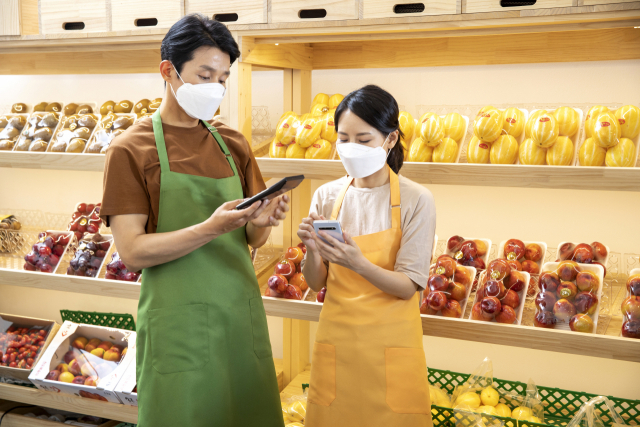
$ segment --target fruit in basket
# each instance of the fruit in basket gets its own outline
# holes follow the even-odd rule
[[[587,138],[583,143],[579,151],[579,162],[581,166],[604,166],[606,157],[607,150],[601,147],[597,144],[593,138]]]
[[[484,286],[482,293],[483,297],[496,297],[500,299],[508,292],[502,281],[498,280],[490,279]]]
[[[275,293],[280,295],[285,293],[288,283],[287,278],[279,274],[275,274],[268,279],[268,285],[272,293]]]
[[[303,293],[308,289],[308,285],[304,276],[302,273],[296,273],[292,278],[289,283],[292,285],[299,287]]]
[[[458,253],[456,253],[455,258],[458,259],[462,258],[463,259],[472,259],[478,256],[477,246],[475,242],[471,240],[467,240],[463,242]]]
[[[80,375],[81,373],[81,367],[80,363],[77,359],[73,359],[69,364],[69,372],[75,376]]]
[[[563,281],[558,287],[557,292],[556,292],[559,298],[563,298],[569,300],[573,300],[578,292],[577,286],[573,282],[567,281]]]
[[[594,293],[588,292],[579,292],[573,301],[573,305],[575,306],[577,313],[582,313],[592,315],[594,315],[596,311],[598,303],[598,299]]]
[[[496,315],[495,319],[498,323],[509,324],[513,324],[517,322],[517,316],[516,312],[514,308],[508,305],[503,304],[500,312]]]
[[[596,292],[599,288],[600,282],[598,277],[595,273],[588,271],[581,271],[576,277],[576,285],[578,289],[582,292]]]
[[[502,132],[503,127],[502,118],[502,113],[493,107],[489,106],[482,108],[474,121],[473,132],[476,137],[483,142],[492,143],[498,139]]]
[[[608,251],[605,245],[599,242],[594,242],[590,245],[593,251],[596,260],[601,262],[605,260],[608,255]]]
[[[301,263],[304,258],[304,253],[300,247],[296,246],[294,247],[289,247],[285,253],[285,259],[289,260],[295,264],[297,264]]]
[[[461,284],[467,288],[471,286],[472,282],[470,273],[465,267],[460,265],[456,265],[456,269],[454,275],[454,281]],[[640,292],[640,286],[639,289]]]
[[[290,111],[284,113],[281,117],[279,122],[276,128],[276,133],[275,138],[279,141],[286,145],[292,143],[295,137],[296,133],[296,127],[294,127],[294,123],[298,120],[298,116],[294,112]]]
[[[434,147],[438,146],[443,140],[445,136],[445,126],[444,121],[441,117],[434,113],[428,112],[419,119],[418,128],[418,134],[424,141],[427,146]]]
[[[594,130],[595,124],[600,114],[604,112],[608,112],[609,111],[608,107],[596,105],[589,110],[586,116],[585,123],[585,132],[587,137],[592,137]]]
[[[444,275],[445,279],[453,276],[456,270],[457,265],[455,260],[451,257],[447,255],[443,255],[438,258],[435,264],[435,273],[439,275]]]
[[[556,141],[559,135],[559,125],[555,117],[555,116],[546,112],[537,116],[533,121],[531,125],[531,138],[539,147],[548,148],[552,146]]]
[[[610,167],[633,167],[636,163],[636,149],[634,144],[629,138],[621,138],[618,144],[606,150],[605,161],[606,165]]]
[[[296,136],[296,143],[300,145],[300,147],[306,148],[309,147],[319,139],[322,128],[322,122],[321,118],[315,117],[309,117],[300,123],[297,129]]]
[[[113,348],[113,344],[111,342],[107,341],[102,341],[98,346],[97,348],[101,348],[105,350],[105,352],[111,349],[112,346]]]
[[[446,294],[441,291],[433,291],[428,294],[426,298],[427,304],[429,308],[435,311],[440,311],[445,307],[448,300]]]
[[[525,420],[533,416],[533,413],[530,407],[517,407],[512,411],[511,418],[518,420]]]
[[[274,274],[278,275],[282,275],[284,277],[289,281],[296,273],[296,268],[294,263],[289,260],[285,258],[279,261],[276,265],[274,270]]]
[[[576,313],[576,309],[574,305],[568,300],[564,298],[560,298],[555,304],[553,308],[553,313],[558,321],[559,322],[568,322]]]
[[[497,259],[490,262],[488,266],[488,274],[490,278],[497,280],[502,280],[506,278],[511,274],[511,268],[505,259]]]
[[[476,409],[480,407],[482,403],[480,396],[474,392],[467,392],[460,394],[457,398],[455,402],[455,406],[467,406],[472,409]]]
[[[78,349],[83,350],[85,349],[85,345],[88,343],[88,339],[84,337],[78,337],[73,341],[72,346],[73,347]]]
[[[525,281],[525,276],[521,272],[512,270],[509,276],[505,281],[505,287],[515,292],[519,292],[523,290],[526,284]]]
[[[528,272],[528,273],[537,275],[540,271],[539,264],[533,261],[528,260],[524,260],[522,263],[522,271]]]
[[[441,274],[435,274],[430,276],[429,276],[427,284],[430,291],[447,291],[450,285],[449,279],[445,275]]]
[[[328,112],[330,110],[329,109],[328,105],[320,103],[316,104],[314,104],[311,109],[309,114],[312,116],[317,116],[315,117],[321,116]]]
[[[405,111],[400,111],[398,119],[399,127],[403,134],[403,140],[410,143],[413,139],[415,128],[415,121],[411,114]]]
[[[329,103],[329,95],[328,95],[324,93],[319,93],[314,96],[314,97],[312,101],[312,106],[316,105],[317,104],[323,104],[328,105]]]
[[[640,108],[632,105],[626,105],[616,110],[615,115],[616,119],[617,119],[621,129],[621,136],[625,138],[634,138],[640,134]]]
[[[541,291],[536,295],[534,302],[535,306],[542,310],[552,312],[554,306],[557,301],[555,294],[549,291]]]
[[[54,381],[58,381],[60,376],[61,372],[57,370],[52,370],[54,371],[50,371],[45,378],[47,380]]]
[[[337,131],[335,125],[335,121],[334,114],[328,111],[322,118],[322,125],[320,137],[325,140],[333,144],[337,141]]]
[[[482,390],[480,396],[482,403],[482,405],[486,405],[494,407],[499,403],[500,396],[498,392],[494,388],[489,386]]]
[[[591,246],[586,244],[578,244],[574,250],[572,260],[578,263],[582,263],[587,264],[591,263],[594,259],[594,255],[593,250]]]
[[[517,260],[522,258],[525,254],[525,249],[526,251],[525,245],[521,240],[515,239],[510,239],[505,243],[503,253],[506,259],[513,259]]]
[[[558,250],[558,259],[561,261],[567,260],[572,258],[576,246],[572,243],[568,242],[562,244]]]
[[[473,163],[488,164],[490,161],[490,143],[488,143],[479,139],[475,136],[473,136],[467,147],[467,159],[468,163]]]
[[[461,318],[463,313],[462,312],[462,308],[457,300],[452,299],[447,301],[444,308],[442,310],[442,315],[445,317],[457,318]]]
[[[525,251],[524,256],[525,260],[528,260],[538,262],[542,259],[543,251],[540,245],[534,243],[530,243],[525,246]]]
[[[626,287],[628,292],[631,296],[640,296],[640,274],[636,274],[629,277],[626,283]]]
[[[274,138],[270,144],[269,153],[269,157],[272,158],[285,158],[286,156],[287,146],[281,142]]]
[[[557,121],[559,125],[559,134],[562,136],[566,136],[571,137],[578,131],[580,119],[579,113],[574,109],[570,107],[561,107],[552,112]]]
[[[640,320],[631,320],[623,322],[621,330],[622,336],[628,338],[640,339]]]
[[[628,296],[623,302],[621,306],[621,311],[624,318],[628,320],[640,320],[640,296]]]
[[[493,296],[487,296],[481,300],[481,308],[483,313],[487,316],[495,316],[500,312],[502,305],[500,301],[497,297]]]
[[[522,264],[517,260],[507,260],[507,262],[513,271],[514,270],[518,271],[522,271]]]
[[[538,327],[547,328],[554,328],[557,322],[557,319],[552,311],[546,311],[542,310],[537,312],[534,318],[534,326]]]
[[[462,245],[465,241],[466,240],[462,237],[457,235],[449,238],[447,242],[447,248],[449,252],[455,253],[459,251],[461,249]]]
[[[621,136],[621,131],[619,123],[612,112],[608,111],[601,113],[597,118],[593,124],[592,132],[591,136],[595,142],[597,144],[601,147],[607,149],[618,144]]]
[[[474,239],[473,241],[476,245],[476,250],[478,258],[479,257],[483,257],[487,253],[488,249],[486,241],[478,239]]]
[[[317,293],[316,298],[317,302],[323,303],[325,299],[326,295],[327,289],[328,288],[324,287]]]
[[[295,142],[288,145],[286,152],[286,158],[291,158],[304,159],[305,157],[307,148],[301,146],[297,143]]]
[[[107,361],[116,362],[120,360],[121,356],[120,352],[116,349],[110,349],[104,353],[103,359]]]
[[[496,412],[498,416],[505,417],[511,417],[511,409],[506,405],[502,403],[498,403],[495,407]]]
[[[64,372],[59,375],[58,381],[62,382],[71,383],[72,383],[75,377],[73,373],[69,372]]]
[[[593,333],[595,327],[594,323],[592,319],[589,315],[580,313],[575,315],[570,319],[569,324],[571,330],[575,332],[589,333]]]
[[[556,273],[561,281],[571,282],[575,280],[578,273],[582,271],[577,262],[570,260],[566,260],[561,262],[560,262],[556,270]]]
[[[513,136],[517,138],[521,135],[524,129],[525,123],[525,115],[520,109],[513,107],[506,109],[503,115],[503,128],[508,134]]]
[[[568,166],[572,164],[574,159],[574,146],[572,141],[569,137],[563,136],[559,136],[554,144],[547,149],[546,159],[547,165],[558,166]]]
[[[509,306],[513,308],[513,309],[517,309],[519,307],[520,303],[520,299],[519,295],[513,290],[511,289],[509,290],[508,290],[505,296],[501,300],[502,305],[505,306]]]
[[[433,150],[432,159],[433,162],[444,163],[455,163],[457,159],[458,149],[458,144],[453,139],[445,137]]]
[[[328,105],[330,109],[333,109],[337,107],[341,103],[344,98],[344,96],[340,94],[335,94],[331,96],[330,96],[328,101]]]
[[[89,353],[91,354],[102,359],[104,356],[105,350],[102,348],[95,348]]]
[[[407,161],[412,162],[432,162],[434,148],[426,145],[425,140],[418,136],[413,142],[409,151]]]
[[[547,149],[538,146],[531,138],[527,138],[519,147],[519,154],[518,154],[520,163],[526,165],[545,165],[546,163]]]
[[[325,160],[330,159],[331,152],[333,147],[331,143],[323,139],[319,139],[309,146],[305,153],[305,159],[323,159]]]
[[[451,282],[449,290],[450,296],[450,298],[457,301],[461,301],[465,299],[467,290],[466,286],[460,283],[456,282]]]
[[[466,122],[463,116],[456,112],[452,112],[447,114],[444,119],[445,136],[450,138],[456,141],[460,141],[463,137],[465,132]]]
[[[422,302],[420,306],[420,314],[436,315],[439,312],[436,310],[432,310],[429,306],[427,297],[425,297]]]

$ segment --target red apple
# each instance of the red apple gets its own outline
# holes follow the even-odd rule
[[[280,275],[284,276],[288,280],[290,280],[296,272],[296,268],[294,263],[286,259],[283,259],[276,264],[274,271],[274,275]]]
[[[502,281],[491,279],[489,279],[484,287],[484,297],[496,297],[500,299],[506,295],[507,290]]]
[[[481,302],[477,302],[473,307],[472,309],[471,318],[474,320],[485,321],[492,320],[490,319],[494,317],[491,315],[487,315],[482,311]]]
[[[578,292],[576,285],[572,282],[561,282],[561,283],[557,290],[557,294],[559,298],[570,300],[570,301],[574,299]]]
[[[27,271],[36,271],[36,266],[28,262],[25,262],[24,266],[23,264],[23,269]]]
[[[594,330],[594,323],[592,319],[586,314],[577,314],[570,318],[569,325],[571,330],[575,332],[588,333],[592,333]]]
[[[285,255],[285,259],[286,259],[294,263],[295,265],[300,264],[304,257],[304,253],[301,248],[297,247],[289,247],[286,252]]]
[[[89,386],[93,386],[93,387],[97,386],[97,378],[95,377],[87,377],[84,383],[84,385]]]
[[[454,253],[458,252],[462,246],[463,241],[464,243],[464,238],[456,235],[450,238],[449,239],[447,243],[447,248],[449,252]]]
[[[552,272],[545,272],[540,276],[539,281],[539,286],[541,291],[545,291],[555,293],[557,289],[561,282],[557,274]]]
[[[516,260],[520,259],[524,256],[525,252],[525,247],[524,243],[520,240],[516,239],[510,239],[505,243],[503,252],[506,259],[512,260]]]
[[[598,299],[595,294],[588,292],[579,292],[573,301],[573,303],[576,309],[577,313],[582,313],[590,315],[594,315],[596,311],[598,303]]]
[[[460,249],[463,258],[467,259],[476,258],[478,257],[478,251],[477,246],[475,242],[470,240],[464,241]],[[457,255],[456,258],[458,257]]]
[[[457,263],[453,258],[448,256],[444,257],[439,257],[435,264],[436,269],[435,270],[436,274],[443,275],[449,278],[453,276],[455,272]]]
[[[446,294],[440,291],[434,291],[430,292],[426,299],[427,299],[427,303],[430,308],[435,311],[439,311],[443,309],[447,302],[447,298]]]
[[[540,309],[546,311],[552,312],[557,299],[554,293],[547,291],[542,291],[538,293],[535,299],[535,305]]]
[[[607,249],[605,245],[599,242],[593,242],[591,245],[592,250],[596,260],[600,262],[604,262],[608,254],[608,253]]]
[[[451,282],[451,285],[449,289],[450,294],[450,298],[456,301],[461,301],[465,299],[466,295],[467,289],[463,284],[455,282]]]
[[[490,278],[498,280],[502,280],[508,278],[511,272],[511,268],[508,263],[506,259],[497,259],[490,262],[488,266],[488,271]]]
[[[530,261],[538,262],[542,259],[543,251],[541,246],[535,243],[531,243],[527,245],[526,244],[524,258]]]
[[[558,266],[556,272],[558,276],[561,281],[574,281],[578,273],[582,270],[576,262],[572,261],[561,261]]]
[[[550,328],[548,329],[554,328],[557,322],[555,315],[550,311],[538,311],[534,319],[534,326],[539,327],[546,328]]]
[[[105,350],[105,352],[112,348],[114,344],[108,341],[102,341],[97,347],[97,348],[101,348]]]
[[[277,274],[272,276],[268,280],[268,285],[271,290],[277,294],[283,294],[288,286],[288,280],[282,275]]]
[[[621,332],[623,337],[630,338],[640,339],[640,320],[630,320],[623,323]]]
[[[481,307],[484,314],[488,316],[495,316],[500,312],[502,305],[500,301],[497,297],[488,296],[484,298],[481,302]]]
[[[633,296],[640,296],[640,274],[636,274],[629,277],[626,283],[627,290],[630,295]]]
[[[54,371],[50,371],[45,378],[46,380],[57,381],[58,381],[59,375],[60,375],[60,371],[56,370],[52,370]]]
[[[522,271],[522,264],[517,260],[507,260],[507,262],[513,271],[514,270],[518,271]]]
[[[84,350],[85,349],[85,345],[88,343],[88,339],[84,337],[79,337],[75,339],[72,344],[72,347],[76,348],[80,350]]]
[[[293,285],[289,284],[291,285],[288,285],[284,293],[284,297],[287,299],[302,300],[302,296],[303,294],[301,290],[298,286]]]
[[[594,259],[594,255],[593,250],[590,245],[584,244],[578,244],[574,250],[574,253],[572,258],[574,262],[587,264],[591,263]]]
[[[71,384],[84,385],[86,379],[87,378],[81,375],[76,375]]]
[[[458,301],[454,300],[449,300],[446,304],[442,311],[442,315],[445,317],[458,318],[462,317],[462,309]]]
[[[323,287],[318,293],[316,297],[317,302],[324,303],[325,298],[326,296],[327,288],[325,287]]]
[[[509,324],[514,324],[517,320],[517,316],[515,310],[511,306],[503,304],[500,312],[496,315],[495,319],[498,323]]]
[[[533,275],[535,275],[539,274],[540,270],[540,268],[537,262],[529,260],[526,260],[522,262],[522,271],[528,272],[529,273]]]
[[[558,259],[561,261],[572,259],[575,247],[574,243],[567,242],[560,246],[558,250]]]
[[[487,244],[484,240],[476,239],[472,241],[476,244],[477,253],[477,257],[482,257],[487,254],[488,249]]]
[[[299,287],[303,293],[308,289],[308,285],[304,276],[302,273],[296,273],[292,278],[290,281],[290,285],[294,285]]]
[[[428,286],[431,291],[440,291],[444,292],[448,290],[450,283],[449,279],[445,276],[441,274],[437,274],[429,277],[427,282]]]
[[[505,283],[506,288],[514,291],[519,292],[523,290],[525,286],[525,276],[521,272],[517,271],[512,271]]]
[[[454,281],[463,285],[468,288],[472,284],[472,280],[469,272],[465,267],[460,265],[456,265],[456,270],[454,276]],[[640,286],[639,289],[640,291]]]
[[[432,310],[429,306],[427,297],[425,297],[422,302],[420,308],[420,313],[423,314],[435,315],[439,312],[436,310]]]
[[[69,365],[69,372],[73,374],[75,376],[77,376],[81,374],[81,367],[77,359],[73,359]]]
[[[508,290],[505,296],[501,299],[501,303],[503,307],[506,306],[512,307],[513,309],[517,309],[520,305],[520,300],[519,296],[516,292],[512,290]]]
[[[64,362],[68,365],[76,358],[76,354],[73,350],[69,350],[71,351],[66,352],[63,358]]]
[[[105,352],[103,358],[105,361],[114,362],[118,362],[121,358],[120,352],[116,350],[110,349],[109,350]]]
[[[596,292],[599,288],[600,282],[598,277],[595,273],[588,271],[581,271],[576,277],[576,285],[579,290],[585,292]]]
[[[629,296],[622,302],[621,308],[622,314],[626,320],[633,320],[640,321],[640,296]]]
[[[302,250],[305,255],[306,255],[307,251],[306,245],[304,243],[300,242],[297,246]]]
[[[463,266],[467,266],[476,268],[476,270],[484,270],[486,267],[483,259],[481,258],[471,258],[467,259],[463,259],[462,263],[461,263]]]
[[[567,322],[576,314],[576,310],[573,304],[566,299],[563,298],[558,300],[554,305],[553,312],[558,322]]]

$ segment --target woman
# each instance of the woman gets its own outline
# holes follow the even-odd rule
[[[406,427],[431,426],[427,368],[423,349],[418,290],[426,288],[435,227],[435,207],[432,195],[426,188],[398,175],[403,163],[403,147],[399,140],[403,136],[399,128],[397,103],[391,95],[377,86],[366,86],[346,96],[335,112],[335,125],[338,132],[337,150],[349,176],[321,186],[314,195],[309,216],[300,225],[298,235],[308,247],[303,273],[310,287],[317,291],[326,285],[327,291],[314,344],[306,427],[402,426]],[[345,244],[322,232],[319,237],[314,233],[313,221],[327,218],[338,220],[342,226]]]
[[[162,104],[152,118],[140,121],[114,140],[107,153],[101,216],[110,225],[122,260],[131,271],[143,270],[137,321],[137,376],[139,392],[139,427],[212,426],[248,426],[283,427],[283,421],[264,308],[247,245],[258,247],[265,243],[273,226],[286,217],[288,198],[284,196],[239,211],[234,208],[245,198],[261,192],[265,186],[249,145],[240,133],[219,123],[208,123],[220,105],[231,65],[239,55],[238,46],[223,24],[199,15],[189,15],[174,24],[162,41],[160,73],[166,84]]]

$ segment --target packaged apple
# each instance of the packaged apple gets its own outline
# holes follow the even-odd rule
[[[45,231],[38,234],[38,241],[32,246],[32,250],[24,257],[25,261],[23,268],[28,271],[37,271],[45,273],[56,273],[61,258],[69,248],[73,238],[73,233],[66,231]]]
[[[430,315],[435,315],[456,318],[462,318],[463,314],[465,310],[476,274],[477,270],[473,267],[469,267],[460,265],[453,258],[448,255],[441,255],[436,261],[430,270],[430,275],[427,283],[428,287],[425,291],[423,300],[420,307],[421,314]]]
[[[62,117],[57,130],[51,141],[48,151],[53,152],[80,153],[84,152],[88,141],[94,132],[101,117],[91,112],[86,114],[74,114]]]
[[[604,275],[606,278],[608,260],[610,251],[609,247],[599,242],[594,242],[590,244],[582,243],[576,244],[569,242],[562,242],[558,245],[557,256],[557,261],[571,260],[581,264],[594,264],[602,266],[604,270]]]
[[[29,378],[39,389],[115,403],[121,403],[114,390],[135,355],[136,332],[98,326],[81,324],[65,321],[40,360],[35,366]]]
[[[77,204],[74,212],[68,225],[68,230],[74,233],[78,241],[82,240],[85,235],[98,233],[102,223],[99,215],[101,207],[101,203],[94,204],[81,202]]]
[[[305,300],[309,291],[309,287],[302,273],[302,269],[301,264],[306,253],[306,246],[301,242],[298,246],[288,248],[274,268],[274,274],[268,279],[267,286],[264,296],[276,298],[283,298],[295,300]]]
[[[115,392],[120,401],[125,405],[137,407],[138,406],[137,391],[136,364],[136,355],[134,351],[132,359],[126,368],[122,377],[115,387]]]
[[[28,115],[24,114],[9,114],[0,116],[0,151],[12,151],[15,147],[16,143],[27,123]]]
[[[519,154],[519,163],[526,165],[573,166],[577,153],[578,138],[580,134],[583,113],[582,109],[564,106],[553,110],[533,110],[530,115],[525,128],[525,141],[520,145]]]
[[[530,282],[530,274],[512,267],[510,261],[503,259],[497,259],[490,262],[487,269],[481,275],[470,315],[471,320],[494,322],[508,324],[521,324],[523,312],[526,301],[527,292]]]
[[[71,261],[66,273],[68,275],[92,277],[97,277],[105,261],[107,253],[113,244],[113,239],[111,235],[103,235],[97,233],[93,234],[89,234],[84,237],[78,242],[78,246]]]
[[[513,269],[526,272],[530,274],[530,283],[527,292],[527,296],[533,296],[537,291],[537,283],[540,272],[541,264],[544,262],[547,250],[547,244],[544,242],[524,241],[517,239],[509,239],[500,243],[498,249],[498,257],[507,260]]]
[[[491,106],[484,106],[477,114],[473,126],[473,136],[467,147],[467,162],[483,164],[517,164],[520,146],[524,140],[524,131],[528,116],[528,110],[512,107],[502,110]]]
[[[640,339],[640,268],[635,269],[631,270],[630,275],[626,283],[626,296],[621,305],[621,311],[623,319],[623,323],[621,329],[621,333],[622,337]]]
[[[482,238],[466,238],[456,235],[448,239],[445,255],[446,254],[456,259],[459,264],[476,268],[476,270],[484,270],[488,262],[489,254],[491,247],[491,240]]]
[[[117,280],[135,282],[139,281],[141,274],[137,272],[129,271],[120,258],[118,252],[113,252],[111,260],[106,267],[106,272],[105,279],[112,280]]]
[[[27,382],[31,370],[37,363],[60,327],[55,321],[5,314],[0,314],[0,377],[9,378]]]
[[[89,145],[84,153],[97,154],[104,154],[112,140],[117,136],[121,134],[133,124],[136,118],[136,114],[117,114],[113,112],[109,112],[108,114],[102,116],[94,134],[89,141]]]
[[[580,264],[571,260],[544,263],[539,280],[539,291],[535,299],[536,313],[534,319],[534,327],[552,328],[577,332],[590,333],[596,333],[602,295],[604,276],[604,269],[602,265],[592,264]]]
[[[402,128],[403,118],[401,112],[401,128],[407,141],[411,141],[413,134],[415,138],[408,148],[402,139],[402,141],[408,151],[407,161],[411,162],[458,163],[460,156],[464,138],[467,133],[469,118],[454,112],[444,115],[438,115],[432,112],[426,112],[415,124],[408,112],[403,112],[406,117],[406,126]]]
[[[35,112],[30,115],[24,128],[21,133],[20,137],[16,143],[14,151],[20,151],[43,152],[47,150],[51,139],[59,124],[60,118],[60,113],[56,112]]]
[[[584,125],[584,137],[578,151],[578,158],[575,165],[586,166],[631,167],[636,167],[640,144],[640,108],[632,105],[626,105],[614,111],[605,106],[596,105],[588,111]]]

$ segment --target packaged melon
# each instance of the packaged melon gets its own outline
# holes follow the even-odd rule
[[[608,149],[606,153],[605,161],[607,166],[612,167],[633,167],[636,163],[636,149],[634,144],[629,138],[621,138],[618,144]]]
[[[296,136],[296,128],[294,125],[298,119],[297,115],[291,111],[284,113],[281,118],[276,128],[276,139],[286,145],[290,144]]]
[[[547,114],[547,110],[537,110],[533,112],[532,113],[529,117],[525,126],[525,138],[531,138],[532,133],[531,132],[532,126],[535,122],[537,118],[543,114]]]
[[[525,123],[525,115],[523,111],[515,107],[511,107],[506,110],[503,115],[503,128],[508,134],[513,136],[516,138],[520,137],[524,129]]]
[[[592,137],[595,124],[595,122],[601,113],[609,111],[608,107],[598,105],[593,107],[589,110],[585,119],[585,132],[588,137]]]
[[[286,158],[295,159],[304,159],[307,149],[308,148],[300,146],[299,144],[294,142],[287,147],[286,154]]]
[[[330,99],[328,95],[324,93],[317,93],[313,99],[312,103],[312,107],[317,104],[321,104],[328,105],[329,103],[329,99]]]
[[[433,162],[446,163],[455,163],[457,159],[458,151],[458,145],[455,140],[446,137],[433,149],[432,160]]]
[[[418,126],[418,134],[428,146],[435,147],[442,141],[445,135],[445,130],[444,121],[441,117],[434,113],[428,112],[420,118]]]
[[[466,122],[464,117],[458,113],[453,112],[446,115],[444,119],[445,136],[450,138],[460,143],[462,139],[466,130]]]
[[[578,130],[580,122],[580,116],[578,112],[573,108],[569,107],[561,107],[552,112],[557,121],[559,126],[559,136],[566,136],[570,137],[576,134]]]
[[[335,127],[334,115],[332,112],[328,112],[323,116],[322,121],[322,127],[320,135],[321,138],[333,143],[337,142],[337,131]]]
[[[527,165],[545,165],[546,161],[547,149],[541,147],[534,143],[534,142],[531,138],[527,138],[520,146],[519,151],[519,160],[520,164]]]
[[[559,125],[553,114],[543,113],[536,117],[531,125],[531,139],[538,145],[543,148],[547,148],[553,145],[556,141],[559,135]]]
[[[314,104],[309,114],[312,116],[321,116],[328,112],[329,110],[328,106],[325,104]]]
[[[432,162],[433,147],[428,146],[425,142],[421,137],[417,137],[411,145],[408,157],[408,162]]]
[[[295,136],[296,143],[302,147],[306,148],[310,146],[316,141],[320,139],[320,135],[322,130],[322,117],[308,117],[301,122],[297,129],[296,138]]]
[[[271,143],[270,145],[269,156],[272,158],[285,158],[286,156],[287,146],[281,142],[274,138]]]
[[[607,111],[599,114],[593,125],[591,136],[595,142],[603,148],[607,149],[616,145],[617,145],[621,136],[621,130],[620,125],[613,112]]]
[[[494,143],[502,133],[503,125],[502,116],[502,112],[490,106],[482,108],[478,114],[474,122],[473,133],[478,139],[489,143]]]
[[[406,142],[411,142],[413,139],[415,125],[415,121],[411,114],[405,111],[400,111],[399,116],[399,127],[402,132],[404,136],[403,136],[402,140]],[[406,147],[408,144],[402,144]]]
[[[598,145],[592,138],[587,138],[583,143],[579,151],[579,162],[580,166],[605,166],[605,157],[607,152],[608,151]]]
[[[467,163],[477,163],[488,164],[490,161],[490,144],[480,140],[475,136],[473,136],[467,148]]]
[[[490,151],[490,162],[493,164],[515,164],[518,154],[518,141],[511,135],[501,135],[492,145]]]
[[[615,115],[621,128],[621,137],[633,139],[640,134],[640,108],[632,105],[627,105],[616,110]]]
[[[331,154],[332,150],[332,144],[328,141],[323,139],[319,139],[308,147],[305,153],[305,158],[318,160],[319,159],[330,159]]]
[[[566,136],[559,136],[554,144],[547,149],[546,160],[548,165],[557,166],[567,166],[572,164],[574,159],[574,145],[571,139]]]
[[[328,103],[329,108],[332,109],[337,108],[344,98],[344,96],[340,94],[334,94],[329,98]]]

